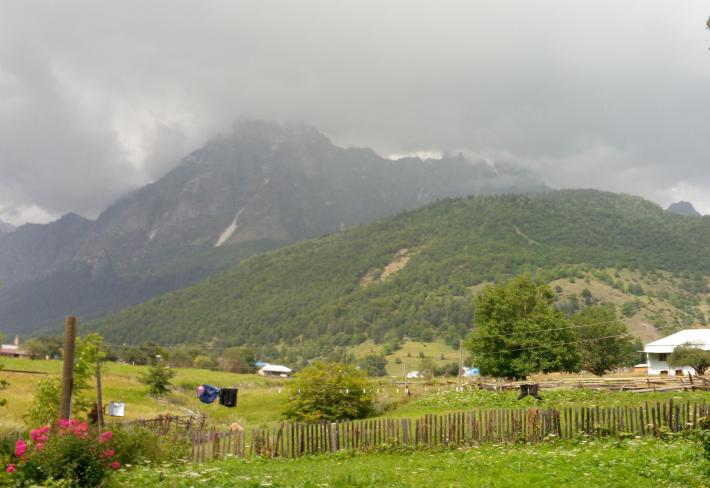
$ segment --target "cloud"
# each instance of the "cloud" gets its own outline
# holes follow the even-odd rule
[[[62,2],[4,2],[0,25],[0,204],[12,208],[40,208],[46,217],[74,211],[91,217],[124,193],[161,176],[185,154],[241,116],[305,121],[323,130],[338,144],[374,147],[380,154],[463,151],[518,161],[542,173],[551,184],[568,187],[591,186],[642,195],[664,204],[675,198],[696,199],[699,209],[710,214],[710,202],[700,200],[710,183],[707,165],[710,98],[710,35],[704,25],[709,13],[706,3],[698,0],[674,4],[658,0],[640,2],[544,0],[537,2],[366,0],[356,2],[312,1],[127,1],[108,3],[69,0]]]

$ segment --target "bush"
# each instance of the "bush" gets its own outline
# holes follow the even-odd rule
[[[151,366],[147,372],[139,375],[138,380],[149,387],[149,390],[152,395],[161,395],[169,392],[169,387],[172,386],[170,380],[176,375],[176,371],[166,367],[164,363],[159,362],[152,366]]]
[[[118,428],[113,431],[113,441],[117,455],[116,459],[123,465],[129,464],[134,465],[149,462],[154,464],[169,461],[173,461],[183,457],[187,457],[189,447],[185,441],[176,439],[169,435],[158,435],[154,432],[142,426],[127,426]]]
[[[121,466],[114,445],[112,431],[107,431],[101,434],[90,429],[86,423],[75,420],[61,420],[52,428],[48,425],[31,431],[30,440],[20,439],[15,442],[14,459],[4,469],[6,478],[17,485],[30,484],[41,484],[49,480],[63,480],[67,486],[78,487],[93,487],[102,485],[112,472]]]
[[[59,418],[60,385],[59,378],[41,378],[35,386],[35,397],[32,405],[25,415],[25,419],[29,425],[40,425],[53,423]]]
[[[374,396],[364,375],[353,366],[344,364],[323,362],[316,362],[300,371],[291,387],[291,396],[284,414],[286,418],[298,420],[313,421],[365,418],[374,412]]]

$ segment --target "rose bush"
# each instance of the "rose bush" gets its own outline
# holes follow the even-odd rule
[[[109,431],[101,433],[89,428],[87,423],[72,419],[62,420],[52,426],[44,426],[31,431],[29,440],[22,439],[16,440],[14,454],[15,458],[4,467],[4,479],[17,486],[40,484],[50,480],[63,480],[66,486],[87,487],[101,486],[113,472],[121,467],[113,441],[113,433]]]

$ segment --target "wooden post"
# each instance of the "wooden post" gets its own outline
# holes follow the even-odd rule
[[[102,395],[102,387],[100,365],[100,360],[97,356],[96,363],[96,391],[97,413],[97,419],[99,430],[102,430],[104,426],[103,408]]]
[[[63,363],[59,417],[61,419],[69,419],[71,415],[71,408],[73,388],[73,378],[74,358],[76,335],[76,318],[72,316],[66,318],[65,323],[63,353]]]

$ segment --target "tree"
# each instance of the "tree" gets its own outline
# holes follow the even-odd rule
[[[97,333],[91,333],[83,337],[77,337],[76,342],[74,370],[74,397],[72,409],[73,414],[86,411],[96,404],[96,398],[92,395],[84,394],[93,388],[96,371],[96,364],[105,358],[105,353],[103,350],[103,337]]]
[[[213,370],[218,368],[218,364],[217,360],[213,357],[209,355],[199,355],[194,358],[193,363],[193,368],[204,369],[209,369]]]
[[[382,354],[373,354],[375,353],[364,356],[359,362],[359,366],[368,376],[381,377],[387,375],[386,366],[386,357]]]
[[[168,393],[172,378],[176,375],[176,371],[166,366],[164,362],[158,360],[154,365],[150,366],[147,372],[139,374],[138,380],[149,387],[149,390],[152,395],[162,395]]]
[[[256,358],[254,350],[247,347],[231,347],[223,350],[220,359],[221,366],[224,370],[237,373],[250,373],[254,371]]]
[[[418,368],[420,372],[427,381],[432,380],[435,373],[436,366],[432,358],[427,357],[420,359]]]
[[[521,379],[534,372],[578,371],[580,359],[575,343],[576,337],[564,315],[553,307],[554,293],[547,285],[538,285],[526,274],[508,282],[485,287],[475,300],[475,328],[466,339],[465,346],[483,375]]]
[[[283,414],[285,418],[309,421],[315,421],[365,418],[374,412],[374,397],[364,374],[351,365],[328,362],[315,362],[302,370],[296,377],[290,389],[290,400]]]
[[[618,320],[612,306],[593,306],[585,309],[574,315],[572,319],[578,340],[582,368],[598,376],[602,376],[609,371],[633,361],[636,355],[633,338],[627,331],[625,324]]]
[[[31,359],[45,359],[46,357],[55,358],[61,357],[62,339],[61,337],[37,337],[31,339],[23,344],[23,349],[29,354]]]
[[[686,343],[675,348],[673,352],[669,355],[667,360],[669,365],[678,367],[689,366],[693,367],[697,375],[704,375],[707,369],[710,368],[710,351],[706,351],[694,344],[690,343]]]

